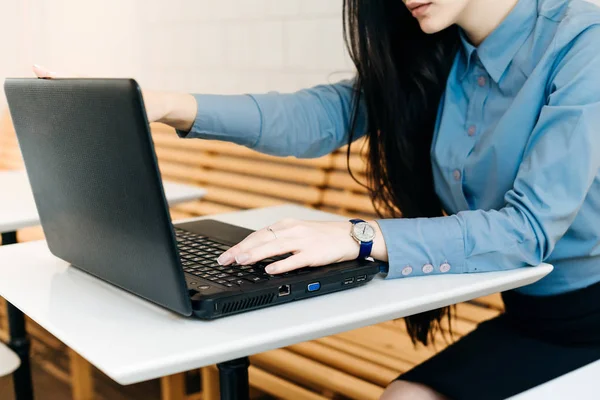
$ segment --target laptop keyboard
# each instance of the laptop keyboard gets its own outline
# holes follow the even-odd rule
[[[226,266],[222,266],[217,263],[218,256],[231,247],[200,235],[177,228],[175,228],[175,232],[181,259],[183,270],[187,273],[212,282],[231,288],[239,287],[245,285],[259,283],[278,278],[279,276],[270,275],[263,270],[265,266],[277,260],[285,258],[286,257],[277,257],[265,260],[253,265],[239,265],[235,264]],[[306,271],[298,270],[301,273]]]

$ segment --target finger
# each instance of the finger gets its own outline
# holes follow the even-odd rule
[[[39,79],[40,78],[49,79],[58,77],[56,73],[42,66],[35,64],[33,66],[33,71]]]
[[[293,255],[287,258],[268,265],[265,269],[265,272],[272,274],[279,274],[291,271],[297,269],[305,267],[310,266],[310,263],[308,259],[305,254],[301,252]]]
[[[259,246],[249,249],[244,252],[236,254],[236,260],[239,264],[244,265],[253,264],[265,259],[294,252],[300,248],[300,244],[298,240],[289,240],[283,240],[271,241]]]
[[[271,232],[264,230],[259,230],[249,235],[242,241],[228,250],[223,253],[218,257],[217,262],[222,265],[228,265],[234,262],[237,255],[246,251],[250,249],[261,245],[269,240],[273,240],[274,238]]]

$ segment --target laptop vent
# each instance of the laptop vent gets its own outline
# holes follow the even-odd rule
[[[257,296],[241,300],[221,303],[222,314],[234,313],[239,311],[246,310],[258,307],[268,304],[272,302],[276,294],[265,294],[263,295]]]

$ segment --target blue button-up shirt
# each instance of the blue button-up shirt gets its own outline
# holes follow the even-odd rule
[[[454,61],[440,105],[431,151],[436,191],[449,217],[379,220],[389,255],[389,278],[452,273],[470,273],[505,270],[548,262],[556,267],[545,279],[519,290],[531,295],[549,295],[585,287],[600,280],[600,8],[583,0],[521,0],[502,23],[477,49],[462,36],[462,45]],[[235,96],[197,95],[198,116],[188,136],[232,141],[269,154],[315,157],[329,153],[347,142],[352,95],[352,82],[345,81],[332,85],[324,85],[290,94],[275,93]],[[363,104],[359,120],[359,132],[367,128]]]

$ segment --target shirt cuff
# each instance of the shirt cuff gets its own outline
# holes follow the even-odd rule
[[[260,138],[261,130],[261,113],[254,99],[248,95],[216,95],[194,94],[197,104],[197,113],[196,118],[189,132],[177,130],[177,134],[183,138],[198,138],[214,140],[228,141],[249,147],[253,147]]]
[[[464,240],[460,223],[456,216],[447,216],[449,217],[385,219],[376,221],[380,227],[387,247],[389,268],[387,279],[413,276],[436,275],[447,273],[465,273],[465,263]]]

